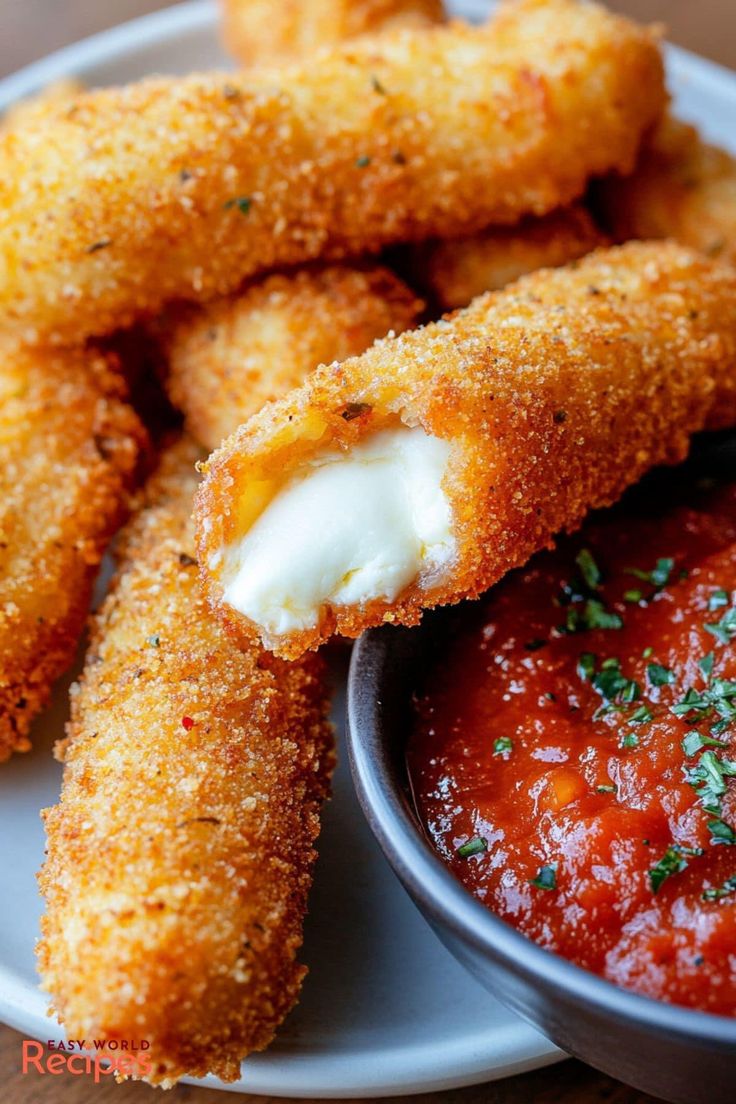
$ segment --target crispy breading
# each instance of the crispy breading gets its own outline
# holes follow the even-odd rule
[[[129,525],[122,538],[123,561],[95,625],[83,678],[73,692],[61,802],[45,813],[49,853],[39,879],[48,906],[37,951],[41,978],[72,1037],[149,1040],[150,1083],[171,1084],[184,1074],[237,1079],[242,1056],[265,1047],[296,1000],[306,969],[297,962],[322,802],[328,788],[333,754],[321,660],[317,656],[296,665],[276,660],[252,643],[240,650],[227,639],[199,592],[190,517],[197,449],[187,440],[169,450],[148,491],[148,505]]]
[[[417,624],[423,609],[477,595],[550,542],[557,532],[576,528],[590,509],[610,504],[654,464],[679,462],[687,451],[691,434],[707,425],[728,425],[736,422],[736,273],[674,243],[634,243],[596,252],[564,268],[542,270],[499,292],[480,297],[466,310],[394,339],[379,341],[363,355],[313,372],[303,387],[251,417],[208,461],[197,504],[200,563],[211,601],[234,631],[253,632],[253,624],[221,601],[229,563],[227,555],[282,488],[309,473],[316,454],[346,450],[380,430],[401,425],[417,426],[452,445],[442,485],[449,505],[456,554],[440,578],[416,579],[391,602],[379,597],[358,605],[324,603],[315,614],[315,627],[263,639],[277,654],[293,657],[325,640],[334,631],[351,637],[382,621]]]
[[[225,46],[242,65],[251,65],[311,55],[321,47],[353,38],[359,35],[390,31],[400,27],[421,27],[441,22],[443,15],[442,0],[220,0],[222,16],[222,37]]]
[[[6,109],[0,117],[0,128],[18,129],[34,118],[40,111],[42,116],[49,107],[56,107],[61,105],[69,107],[76,96],[84,90],[84,85],[74,77],[66,77],[53,82],[45,86],[36,93],[12,104]]]
[[[581,203],[540,218],[527,217],[516,227],[492,228],[467,237],[418,245],[412,253],[412,269],[415,280],[443,311],[466,306],[476,295],[502,287],[525,274],[539,268],[564,264],[606,243],[606,239]],[[443,20],[443,6],[431,0],[341,0],[221,0],[224,43],[244,65],[311,55],[316,49],[365,33],[418,24],[429,25]],[[235,422],[216,441],[211,435],[207,443],[211,449],[235,427]],[[302,381],[294,379],[292,387]]]
[[[184,412],[188,430],[208,451],[217,447],[236,427],[267,402],[299,386],[315,366],[358,354],[389,331],[402,332],[415,324],[424,304],[389,270],[380,266],[364,267],[331,266],[271,276],[250,285],[239,294],[162,318],[157,328],[168,360],[167,390],[174,405]]]
[[[86,617],[93,583],[104,548],[126,512],[128,490],[133,486],[144,432],[125,400],[124,385],[110,360],[92,351],[5,350],[0,351],[0,682],[0,761],[30,746],[28,735],[32,720],[48,699],[53,681],[71,664]]]
[[[412,259],[412,269],[418,283],[442,310],[451,310],[467,306],[473,298],[487,291],[498,290],[522,276],[540,268],[564,265],[605,244],[606,238],[582,204],[574,204],[542,218],[527,218],[514,227],[491,228],[473,236],[441,242],[430,242],[416,247]]]
[[[526,213],[543,214],[578,197],[592,174],[631,170],[642,132],[660,116],[665,100],[661,54],[654,33],[582,0],[510,0],[489,27],[449,26],[363,37],[294,66],[242,73],[154,79],[79,96],[72,111],[52,108],[18,130],[0,135],[0,324],[27,339],[59,340],[106,332],[154,313],[170,299],[202,300],[234,290],[247,277],[276,266],[374,251],[389,243],[470,233],[493,222],[513,223]]]
[[[613,234],[619,241],[634,238],[672,238],[714,257],[720,257],[732,263],[736,262],[736,158],[724,150],[705,142],[694,127],[668,117],[657,129],[643,151],[633,175],[626,178],[613,177],[600,187],[601,210]]]

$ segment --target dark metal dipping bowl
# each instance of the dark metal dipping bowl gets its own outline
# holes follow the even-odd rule
[[[462,616],[462,608],[428,614],[417,630],[387,626],[367,632],[354,647],[348,686],[348,744],[354,781],[364,813],[388,860],[415,903],[446,947],[494,996],[569,1053],[604,1072],[654,1096],[678,1104],[732,1104],[736,1101],[736,1020],[671,1005],[628,992],[537,946],[478,902],[448,871],[425,834],[412,801],[405,759],[406,740],[412,725],[412,697],[446,632],[449,618]],[[710,440],[696,455],[696,465],[705,473],[736,474],[736,437]]]

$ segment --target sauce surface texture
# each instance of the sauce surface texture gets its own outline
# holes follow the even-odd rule
[[[462,613],[433,660],[416,701],[416,719],[408,750],[409,771],[419,814],[441,856],[467,888],[486,905],[538,943],[627,988],[649,996],[726,1015],[736,1015],[736,583],[736,487],[699,482],[682,487],[675,503],[663,495],[596,517],[581,534],[537,558]]]

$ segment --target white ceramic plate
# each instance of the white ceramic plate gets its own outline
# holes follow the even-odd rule
[[[211,1078],[206,1083],[237,1091],[299,1097],[369,1097],[445,1089],[506,1076],[559,1060],[562,1052],[488,996],[447,954],[400,888],[363,821],[344,764],[337,772],[334,797],[327,809],[304,952],[310,970],[301,1001],[268,1051],[244,1062],[241,1081],[227,1087]],[[49,752],[65,720],[67,682],[58,688],[52,707],[36,726],[33,752],[0,767],[0,837],[6,843],[0,866],[0,1019],[29,1036],[41,1039],[60,1037],[45,1012],[46,998],[37,988],[33,952],[41,907],[34,876],[43,858],[43,837],[38,810],[57,800],[61,771]],[[217,45],[215,5],[197,0],[136,20],[61,51],[0,82],[0,109],[63,76],[76,74],[89,84],[110,84],[162,72],[180,72],[227,64]],[[736,116],[736,75],[674,48],[669,53],[671,81],[679,113],[702,124],[709,136],[736,149],[732,121]],[[489,8],[482,0],[459,0],[455,9],[466,16],[481,15]]]

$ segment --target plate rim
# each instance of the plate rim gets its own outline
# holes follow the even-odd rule
[[[96,67],[116,57],[126,49],[153,45],[166,40],[172,33],[209,28],[218,21],[216,0],[181,0],[169,6],[131,19],[77,40],[51,52],[0,79],[0,111],[39,90],[49,82],[76,74],[83,69]],[[730,83],[736,97],[736,71],[685,48],[665,41],[664,46],[668,76],[694,78],[700,84],[714,88]],[[481,13],[484,9],[490,14],[498,0],[445,0],[451,9],[464,7]]]

